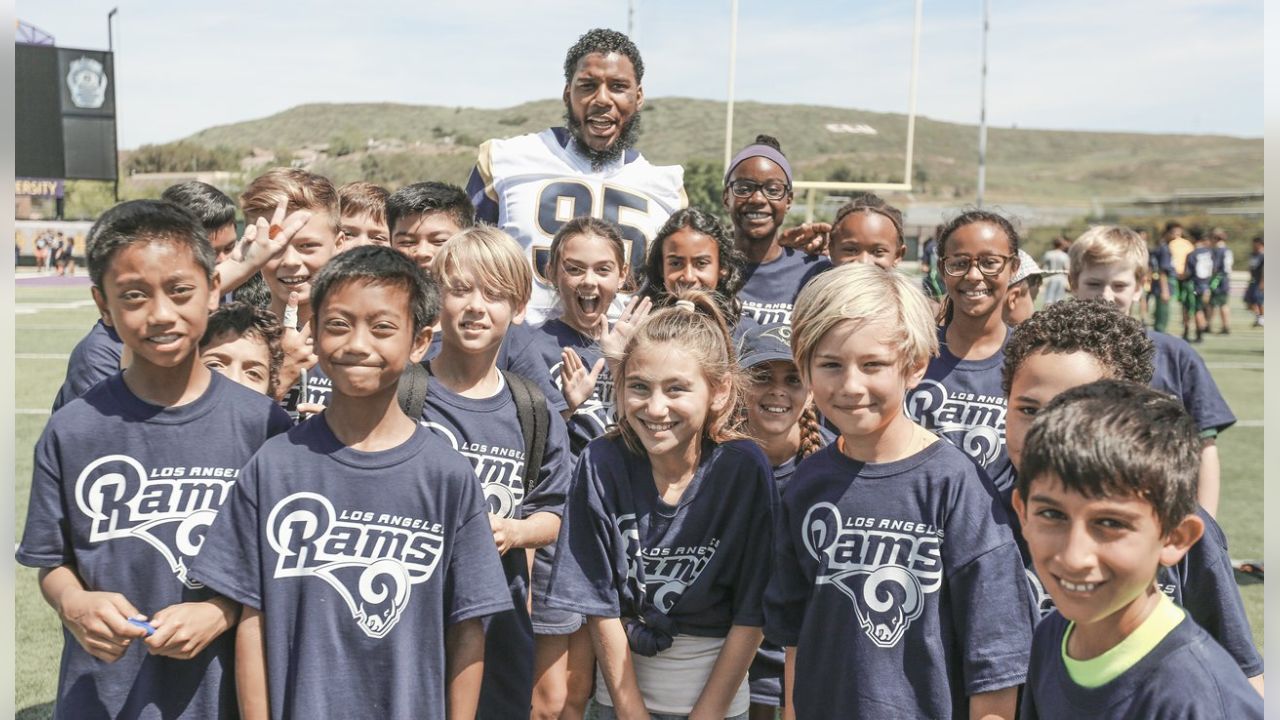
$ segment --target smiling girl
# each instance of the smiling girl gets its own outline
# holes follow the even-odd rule
[[[595,701],[601,706],[600,718],[683,718],[688,717],[745,718],[749,703],[747,669],[761,640],[762,594],[768,575],[775,492],[766,458],[757,446],[733,430],[740,384],[731,341],[716,299],[704,292],[682,291],[675,303],[642,321],[617,359],[619,428],[589,444],[580,458],[557,549],[547,604],[586,615],[598,661]]]
[[[650,299],[655,307],[662,307],[671,303],[679,292],[687,290],[703,290],[711,293],[736,340],[748,329],[759,324],[748,314],[744,314],[742,300],[737,296],[745,281],[745,259],[719,221],[709,213],[694,206],[675,212],[661,228],[650,245],[642,280],[641,294]]]
[[[915,421],[949,439],[985,471],[1011,512],[1010,498],[1013,476],[1004,441],[1006,402],[1003,396],[1001,373],[1009,331],[1001,312],[1011,278],[1018,268],[1018,233],[1009,220],[994,212],[973,209],[954,218],[939,234],[939,262],[947,293],[943,308],[943,324],[938,331],[940,353],[931,360],[922,381],[907,395],[906,407]]]

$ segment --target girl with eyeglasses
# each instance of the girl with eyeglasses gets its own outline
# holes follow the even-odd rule
[[[789,325],[791,311],[800,288],[811,278],[830,267],[830,262],[821,254],[812,254],[778,244],[783,235],[782,227],[793,200],[791,168],[776,138],[763,134],[757,136],[754,143],[740,150],[727,168],[722,202],[732,221],[734,246],[747,258],[743,273],[745,284],[738,294],[742,302],[742,311],[762,325],[780,323]]]
[[[1003,321],[1002,310],[1011,279],[1018,268],[1018,232],[1010,221],[998,213],[982,210],[969,210],[950,221],[939,234],[939,266],[946,291],[941,313],[940,354],[931,360],[923,380],[905,396],[908,411],[916,421],[951,441],[984,470],[1009,510],[1013,477],[1004,437],[1006,406],[1001,375],[1009,329]]]

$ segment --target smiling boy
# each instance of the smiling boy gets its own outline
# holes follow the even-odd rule
[[[143,200],[121,203],[103,214],[92,228],[88,257],[93,297],[105,326],[115,329],[133,361],[54,413],[37,444],[26,526],[16,559],[40,570],[40,590],[65,627],[54,718],[235,718],[235,698],[229,681],[235,645],[225,631],[235,625],[239,604],[212,592],[190,574],[205,531],[236,481],[239,469],[267,438],[288,428],[288,417],[269,399],[207,370],[196,351],[219,290],[213,251],[199,222],[176,204]]]
[[[529,714],[533,687],[534,635],[528,612],[529,564],[526,551],[555,542],[569,482],[569,445],[566,425],[557,411],[534,402],[533,412],[543,412],[547,425],[545,447],[540,461],[530,457],[517,393],[535,391],[532,382],[499,369],[499,355],[508,329],[522,318],[531,288],[531,273],[518,245],[499,229],[481,225],[452,236],[431,264],[442,290],[440,325],[443,338],[440,354],[431,360],[427,396],[421,421],[471,462],[488,506],[493,540],[500,554],[514,610],[496,615],[486,625],[486,654],[504,661],[486,668],[480,703],[481,718],[525,717]]]
[[[484,658],[482,618],[510,608],[481,493],[466,461],[403,413],[397,401],[398,381],[405,367],[425,354],[440,299],[433,283],[409,261],[387,247],[363,246],[339,255],[316,276],[312,293],[317,355],[334,388],[328,408],[266,446],[250,460],[223,516],[210,528],[196,576],[246,606],[237,631],[236,684],[244,719],[306,717],[446,718],[474,716]],[[353,692],[333,692],[336,678]]]
[[[1157,586],[1157,568],[1176,564],[1202,535],[1205,526],[1196,513],[1195,424],[1176,400],[1135,383],[1103,380],[1062,392],[1039,413],[1027,434],[1014,501],[1034,564],[1057,608],[1036,630],[1021,713],[1023,718],[1152,718],[1161,717],[1262,718],[1262,701],[1231,657]]]
[[[1154,373],[1150,383],[1153,388],[1174,394],[1193,417],[1200,431],[1198,441],[1199,459],[1198,500],[1211,515],[1216,515],[1220,486],[1220,466],[1216,441],[1217,436],[1236,422],[1236,418],[1226,403],[1200,355],[1184,340],[1149,327],[1146,333],[1155,346]],[[1148,265],[1146,245],[1134,231],[1120,226],[1095,226],[1083,233],[1069,248],[1070,267],[1068,279],[1071,292],[1079,299],[1102,299],[1116,304],[1124,314],[1129,314],[1141,291]]]

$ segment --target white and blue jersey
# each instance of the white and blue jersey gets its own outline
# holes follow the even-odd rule
[[[551,239],[564,223],[580,215],[601,218],[617,225],[627,246],[629,264],[634,268],[643,267],[648,243],[671,214],[687,205],[681,166],[653,166],[635,150],[626,150],[621,158],[597,170],[593,168],[589,158],[577,150],[571,134],[565,128],[551,128],[538,133],[487,141],[480,146],[478,160],[467,184],[467,192],[476,208],[478,219],[500,227],[519,242],[528,253],[534,272],[534,289],[527,311],[527,321],[535,325],[543,321],[556,301],[546,274]],[[625,297],[614,301],[619,308],[627,302]]]
[[[268,438],[289,428],[288,416],[265,396],[212,372],[208,388],[194,401],[178,407],[155,407],[132,394],[119,371],[54,413],[37,444],[27,521],[16,559],[24,565],[41,568],[73,567],[88,591],[119,592],[147,617],[175,603],[207,600],[214,595],[192,574],[192,564],[217,513],[232,491],[246,462]],[[193,660],[181,660],[149,654],[143,643],[135,642],[117,662],[107,664],[90,656],[65,628],[54,718],[236,718],[237,709],[233,678],[234,632],[223,633]]]

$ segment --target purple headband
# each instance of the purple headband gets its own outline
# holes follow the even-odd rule
[[[735,155],[726,172],[724,183],[729,184],[729,178],[738,165],[744,161],[753,157],[764,157],[774,162],[780,166],[786,177],[789,186],[792,182],[792,171],[788,161],[782,153],[770,146],[762,144],[753,144],[748,146]]]

